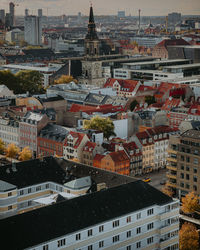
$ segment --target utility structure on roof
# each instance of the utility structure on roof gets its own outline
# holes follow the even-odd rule
[[[98,56],[99,54],[99,41],[96,30],[96,26],[94,21],[93,8],[91,4],[90,9],[89,20],[88,27],[88,31],[85,38],[85,55],[88,56]]]

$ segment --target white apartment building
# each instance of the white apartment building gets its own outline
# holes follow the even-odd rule
[[[136,181],[125,184],[102,191],[81,196],[38,209],[33,210],[27,213],[23,213],[19,216],[13,216],[0,220],[0,226],[4,229],[2,233],[2,244],[5,243],[9,250],[16,246],[21,249],[47,250],[66,249],[70,250],[75,249],[87,250],[104,249],[119,249],[123,250],[136,249],[153,249],[172,250],[179,249],[179,239],[178,235],[179,229],[179,202],[167,196],[158,190],[141,181]],[[5,236],[9,233],[12,235],[12,241],[7,241]]]
[[[7,145],[13,143],[17,146],[19,146],[19,122],[17,121],[12,120],[8,118],[9,119],[4,118],[0,118],[0,138],[4,141],[5,145]]]
[[[31,45],[41,45],[42,43],[42,25],[41,18],[37,16],[29,15],[31,16],[25,16],[24,19],[24,38],[27,43]]]

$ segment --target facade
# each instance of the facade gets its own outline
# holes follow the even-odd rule
[[[169,142],[169,148],[168,153],[169,155],[167,169],[169,170],[167,176],[168,180],[168,184],[174,191],[180,197],[184,196],[188,193],[194,191],[198,196],[200,193],[200,187],[198,181],[199,172],[200,156],[199,152],[200,140],[200,131],[197,129],[192,129],[186,131],[178,136],[171,136]]]
[[[38,134],[42,128],[46,126],[49,121],[50,123],[50,121],[46,114],[43,115],[43,114],[32,112],[27,112],[26,114],[19,123],[19,144],[20,148],[24,148],[24,147],[28,146],[32,152],[36,155],[37,151],[37,138]]]
[[[179,221],[179,202],[169,197],[147,184],[141,181],[137,181],[122,185],[99,192],[94,193],[67,200],[62,202],[31,211],[28,213],[23,213],[19,216],[12,216],[8,218],[0,220],[0,225],[2,229],[2,244],[6,245],[7,249],[14,249],[16,245],[21,249],[37,249],[35,250],[47,249],[51,250],[58,249],[99,249],[103,248],[112,249],[135,249],[139,248],[144,249],[179,249],[178,239]],[[13,236],[11,241],[7,241],[6,237],[10,232]],[[29,228],[30,223],[35,225]],[[6,196],[9,193],[5,192]]]
[[[15,4],[12,2],[10,2],[9,5],[10,20],[10,25],[11,27],[15,26]]]
[[[57,155],[55,156],[62,157],[63,155],[63,149],[64,141],[66,137],[69,132],[66,128],[55,124],[48,124],[43,128],[42,128],[38,135],[37,140],[37,155],[40,156],[52,156]]]
[[[2,117],[0,117],[0,137],[4,142],[7,145],[13,143],[17,146],[19,146],[19,122],[18,120],[14,120],[7,117],[8,118]]]
[[[72,160],[73,158],[73,161],[83,162],[83,149],[85,145],[89,139],[87,135],[82,133],[71,131],[70,131],[65,140],[63,148],[63,155],[64,159]]]
[[[24,21],[24,38],[27,43],[31,45],[41,45],[42,41],[42,27],[41,18],[37,16],[33,16],[32,15],[28,16],[25,16]]]

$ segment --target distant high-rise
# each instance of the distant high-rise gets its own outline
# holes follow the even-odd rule
[[[120,18],[124,18],[125,16],[125,11],[118,11],[118,17]]]
[[[10,2],[9,5],[10,20],[10,25],[12,28],[15,24],[15,6],[13,2]]]
[[[38,16],[40,17],[44,16],[43,15],[42,9],[38,9]]]
[[[181,14],[180,13],[172,12],[174,13],[169,13],[168,16],[168,22],[171,23],[175,24],[181,22]]]
[[[24,32],[25,40],[28,44],[33,45],[41,45],[42,35],[42,28],[41,19],[40,17],[31,15],[32,16],[26,16],[24,19]]]
[[[0,19],[4,24],[5,22],[5,11],[6,10],[2,9],[0,11]]]
[[[29,10],[27,9],[25,9],[25,16],[28,16],[29,14]]]

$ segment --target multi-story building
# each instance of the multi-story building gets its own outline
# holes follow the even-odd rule
[[[142,172],[145,173],[151,172],[155,168],[154,155],[154,142],[151,136],[145,131],[143,132],[138,132],[134,137],[134,139],[137,145],[142,151],[143,158],[142,159]]]
[[[37,16],[29,15],[31,16],[25,16],[24,21],[24,38],[27,43],[31,45],[41,45],[42,39],[42,27],[41,18]]]
[[[32,112],[27,112],[20,122],[19,123],[19,144],[20,148],[24,148],[24,147],[28,146],[35,156],[37,152],[37,138],[38,134],[42,128],[46,126],[49,121],[50,123],[50,121],[46,114],[43,115],[43,114]]]
[[[37,155],[48,156],[52,156],[54,155],[59,156],[63,156],[63,148],[64,142],[66,137],[69,132],[65,127],[54,124],[48,124],[43,128],[41,129],[38,135],[37,140]]]
[[[23,213],[0,220],[0,227],[3,229],[1,233],[1,243],[8,249],[15,249],[16,245],[20,249],[35,249],[39,250],[44,249],[52,250],[59,249],[81,249],[88,250],[105,248],[110,249],[179,249],[179,239],[178,235],[179,225],[179,202],[173,199],[147,184],[141,181],[128,181],[129,183],[116,186],[100,192],[95,192],[66,200],[41,208],[35,209],[27,213]],[[46,192],[62,188],[63,192],[67,194],[67,188],[55,183],[55,176],[58,180],[58,175],[54,175],[51,183],[45,181],[49,176],[44,175],[39,175],[43,182],[42,185],[33,183],[34,186],[28,186],[26,192],[30,189],[40,187],[40,190],[34,193],[40,194],[44,185]],[[25,188],[16,189],[16,185],[9,183],[2,183],[1,196],[6,197],[6,201],[16,197],[16,192],[24,191],[24,195],[21,194],[21,200],[26,199]],[[7,237],[10,233],[13,239],[8,242]],[[45,165],[42,169],[47,172],[49,168]],[[112,180],[121,179],[116,174]],[[63,172],[60,170],[60,180]],[[26,166],[27,174],[30,169]],[[83,185],[87,182],[82,180]],[[52,171],[52,163],[50,168]],[[21,185],[25,182],[20,182]]]
[[[200,174],[199,166],[200,162],[200,131],[197,129],[192,129],[186,131],[179,136],[175,135],[171,136],[169,142],[169,144],[168,155],[169,153],[167,169],[169,170],[167,174],[168,181],[168,185],[174,190],[179,197],[184,196],[189,192],[193,191],[199,195],[200,193],[200,186],[198,183],[198,177]]]
[[[93,166],[93,160],[95,156],[97,153],[100,154],[104,152],[104,150],[102,146],[98,143],[93,142],[89,141],[87,141],[83,149],[83,158],[82,163],[87,164],[85,165]]]
[[[136,176],[134,175],[142,174],[142,152],[139,148],[135,143],[136,142],[131,142],[127,143],[123,143],[122,146],[127,154],[130,160],[130,175]]]
[[[9,5],[10,20],[10,25],[12,28],[15,24],[15,4],[12,2],[10,2]]]
[[[72,131],[70,131],[65,140],[63,148],[63,155],[64,159],[69,159],[80,162],[83,162],[83,149],[85,145],[89,139],[87,135],[86,134]]]
[[[0,117],[0,138],[4,141],[5,145],[7,145],[13,143],[17,146],[19,146],[19,120],[14,120],[8,117]]]

